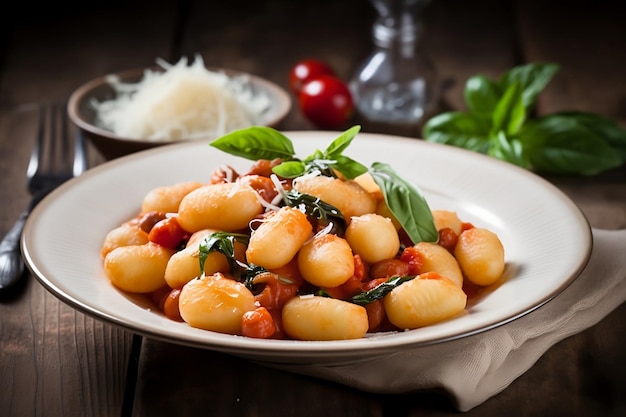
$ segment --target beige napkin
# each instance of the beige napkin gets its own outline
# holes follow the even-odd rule
[[[542,307],[512,322],[489,331],[462,339],[434,345],[406,349],[393,354],[346,365],[322,366],[278,365],[281,369],[334,381],[349,386],[376,393],[400,393],[433,388],[443,388],[453,397],[459,411],[468,411],[500,392],[526,371],[554,344],[595,324],[626,300],[626,230],[612,231],[593,229],[594,245],[589,263],[579,277],[564,291]]]

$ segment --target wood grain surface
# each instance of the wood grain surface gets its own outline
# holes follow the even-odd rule
[[[366,0],[331,1],[237,0],[223,2],[147,0],[72,3],[39,1],[17,3],[13,12],[1,12],[0,23],[0,235],[5,233],[29,201],[24,174],[36,131],[36,103],[42,100],[64,100],[81,83],[109,72],[151,65],[158,56],[172,61],[199,53],[208,65],[248,71],[286,87],[289,68],[300,58],[315,57],[328,61],[347,80],[370,51],[373,10]],[[396,396],[370,394],[311,378],[286,373],[223,354],[138,337],[76,311],[55,298],[29,274],[23,284],[0,296],[0,416],[328,416],[446,416],[459,415],[443,392],[422,392]],[[529,62],[557,62],[562,68],[538,101],[537,114],[566,110],[590,111],[612,118],[626,128],[626,7],[623,1],[432,0],[423,14],[423,51],[436,70],[438,97],[432,114],[452,109],[463,110],[463,86],[468,77],[478,73],[496,77],[511,66]],[[626,416],[626,360],[623,355],[626,330],[626,306],[621,306],[597,325],[554,346],[532,368],[501,393],[465,415],[469,416]],[[626,229],[626,169],[622,168],[593,177],[548,177],[577,203],[595,228]],[[363,124],[363,130],[420,137],[421,126],[375,125],[357,115],[352,122]],[[285,130],[315,130],[295,106],[278,128]],[[101,164],[102,158],[90,148],[91,165]]]

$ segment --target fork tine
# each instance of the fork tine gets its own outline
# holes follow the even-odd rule
[[[73,174],[75,177],[80,175],[87,170],[88,166],[88,158],[87,154],[85,138],[82,132],[76,126],[74,137],[75,142],[74,145],[74,153]]]
[[[30,157],[27,169],[27,178],[29,179],[33,177],[39,169],[40,161],[42,160],[43,144],[45,134],[46,126],[46,106],[41,102],[39,106],[38,122],[38,126],[37,130],[36,141],[33,147]],[[32,188],[30,191],[32,192]]]
[[[54,117],[55,122],[59,125],[57,129],[59,134],[57,137],[61,139],[57,141],[59,146],[58,150],[60,151],[60,160],[65,161],[69,153],[69,146],[67,138],[68,137],[67,130],[67,124],[66,119],[63,112],[61,111],[61,107],[59,103],[55,103],[54,105],[55,119]]]
[[[63,103],[55,103],[54,107],[55,115],[54,121],[59,124],[57,130],[59,134],[58,137],[61,140],[57,140],[58,147],[58,151],[60,151],[59,160],[61,163],[61,169],[63,173],[68,172],[70,176],[72,174],[73,154],[73,137],[69,134],[67,117],[65,111],[65,107]]]

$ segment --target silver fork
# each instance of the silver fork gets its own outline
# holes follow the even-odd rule
[[[14,285],[23,276],[24,264],[20,249],[20,239],[24,225],[33,208],[47,195],[53,190],[67,180],[82,173],[87,167],[87,158],[84,139],[80,134],[70,135],[65,105],[61,103],[48,104],[42,103],[39,109],[39,118],[36,142],[31,154],[27,170],[28,189],[32,196],[29,206],[23,211],[14,225],[0,243],[0,292]]]

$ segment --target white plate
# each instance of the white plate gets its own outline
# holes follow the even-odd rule
[[[314,342],[260,340],[205,331],[172,321],[149,309],[136,298],[124,294],[114,288],[104,276],[99,251],[106,233],[138,213],[143,196],[154,187],[189,180],[208,181],[211,170],[221,164],[229,164],[243,170],[250,166],[250,161],[229,156],[209,146],[207,142],[193,142],[145,151],[104,164],[63,185],[36,207],[25,227],[22,244],[24,257],[39,281],[62,301],[87,314],[146,336],[183,344],[226,352],[264,361],[286,363],[329,363],[363,358],[396,350],[402,347],[436,343],[477,333],[503,324],[529,312],[547,302],[570,284],[585,266],[591,251],[591,230],[584,216],[564,194],[541,178],[509,164],[468,151],[413,139],[360,133],[345,154],[368,165],[375,161],[390,163],[396,171],[419,186],[425,194],[431,208],[457,211],[462,219],[490,229],[499,235],[505,248],[507,264],[504,281],[470,303],[465,314],[445,322],[412,331],[388,334],[351,341]],[[285,132],[293,140],[297,154],[304,157],[316,149],[323,149],[337,136],[337,132]]]

